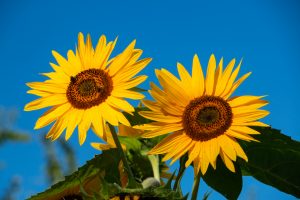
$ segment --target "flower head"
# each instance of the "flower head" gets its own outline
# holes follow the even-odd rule
[[[54,124],[48,133],[46,138],[57,139],[66,130],[65,138],[68,140],[78,125],[79,143],[83,144],[86,138],[87,132],[91,126],[95,133],[100,137],[105,137],[103,129],[106,122],[116,126],[120,123],[130,126],[130,124],[121,112],[124,111],[130,113],[134,111],[134,107],[125,100],[125,98],[134,99],[143,99],[143,95],[130,89],[146,80],[147,76],[144,75],[133,77],[138,73],[152,60],[149,58],[138,60],[142,53],[142,50],[134,48],[135,40],[121,53],[114,58],[110,58],[111,53],[115,46],[117,40],[107,43],[105,35],[101,36],[95,49],[93,48],[90,35],[87,36],[85,43],[83,33],[79,33],[78,38],[78,46],[75,52],[69,49],[66,59],[53,50],[53,54],[58,64],[50,63],[55,72],[45,73],[42,74],[50,79],[43,82],[34,82],[26,84],[32,89],[27,92],[39,96],[40,98],[29,103],[25,106],[25,110],[28,111],[51,107],[36,122],[35,129],[40,129],[54,122]]]
[[[237,76],[240,69],[241,61],[234,70],[235,59],[231,60],[223,71],[223,59],[219,62],[218,67],[214,55],[210,57],[207,69],[206,77],[204,77],[201,65],[197,55],[194,55],[192,72],[191,76],[180,62],[177,66],[180,80],[168,71],[164,69],[156,70],[156,75],[163,89],[161,89],[151,82],[151,89],[149,92],[155,101],[143,100],[143,103],[152,111],[144,111],[140,112],[141,115],[155,121],[144,126],[144,130],[149,130],[142,137],[149,138],[174,132],[165,138],[148,153],[153,154],[166,154],[162,160],[172,159],[172,163],[188,152],[189,157],[185,164],[187,168],[193,161],[196,174],[201,170],[202,174],[206,173],[209,164],[216,169],[216,160],[219,155],[229,170],[235,171],[233,163],[238,156],[247,161],[247,156],[242,149],[236,139],[248,141],[256,141],[250,134],[260,134],[248,126],[268,126],[257,120],[266,116],[269,112],[258,109],[267,104],[267,101],[262,100],[263,96],[246,96],[230,97],[238,87],[251,73],[247,73],[236,81]]]

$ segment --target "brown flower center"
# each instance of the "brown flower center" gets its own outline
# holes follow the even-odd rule
[[[184,130],[188,136],[194,140],[199,141],[206,141],[219,136],[223,134],[230,126],[232,122],[232,111],[230,105],[226,101],[219,97],[211,96],[205,96],[196,98],[189,103],[185,110],[183,114],[183,124]]]
[[[73,107],[80,109],[87,109],[92,107],[98,105],[106,100],[108,96],[110,96],[113,86],[112,80],[110,76],[104,71],[100,69],[89,69],[79,73],[75,77],[71,77],[70,83],[67,90],[67,100],[71,103]]]

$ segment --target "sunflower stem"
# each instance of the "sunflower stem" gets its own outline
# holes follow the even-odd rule
[[[191,200],[197,200],[197,198],[199,187],[201,176],[201,172],[199,171],[197,175],[194,179],[194,181],[192,191],[192,195]]]
[[[121,156],[122,162],[123,160],[124,167],[128,175],[128,188],[139,188],[139,186],[136,182],[134,178],[133,174],[129,165],[127,161],[126,157],[119,140],[116,132],[114,126],[113,127],[110,123],[109,126],[109,127],[115,143],[120,156]]]
[[[180,160],[180,165],[178,173],[173,187],[173,190],[177,190],[177,189],[179,185],[183,175],[186,168],[185,165],[186,160],[187,162],[187,155],[185,155],[181,157]]]
[[[160,177],[159,164],[159,159],[158,155],[148,155],[148,158],[151,164],[153,172],[154,178],[159,181],[160,181]]]

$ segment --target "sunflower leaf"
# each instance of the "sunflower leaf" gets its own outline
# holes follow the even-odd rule
[[[203,180],[205,181],[207,185],[208,185],[214,189],[219,192],[228,199],[237,199],[242,189],[242,176],[240,168],[236,163],[234,163],[236,172],[234,173],[228,170],[226,166],[224,164],[219,157],[217,160],[217,165],[215,171],[210,165],[205,175],[202,175]]]
[[[118,163],[120,162],[120,158],[118,153],[115,148],[109,150],[103,151],[101,155],[96,155],[93,159],[87,162],[84,166],[80,167],[77,171],[70,175],[65,177],[65,180],[57,183],[47,190],[29,198],[29,200],[39,200],[56,199],[60,199],[65,196],[72,195],[80,195],[80,191],[84,191],[89,194],[93,194],[95,191],[99,191],[104,189],[103,181],[110,183],[116,183],[120,184],[120,178],[118,173]]]
[[[243,171],[248,175],[252,176],[263,183],[274,187],[284,192],[292,195],[296,197],[300,198],[300,142],[290,139],[292,138],[283,134],[278,130],[270,128],[252,127],[261,133],[260,135],[254,135],[255,139],[259,140],[261,142],[240,142],[240,143],[248,157],[248,163],[242,160],[238,160],[241,166]]]
[[[127,114],[129,113],[123,112],[123,113],[125,116],[130,122],[130,123],[132,126],[137,125],[146,124],[152,122],[152,121],[141,116],[138,112],[143,111],[149,111],[149,109],[145,107],[135,107],[135,112],[134,110],[133,115]]]

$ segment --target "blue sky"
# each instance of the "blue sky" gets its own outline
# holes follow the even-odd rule
[[[244,59],[241,73],[254,72],[234,95],[250,94],[259,95],[267,94],[270,103],[266,108],[272,113],[263,121],[281,130],[295,139],[300,141],[298,117],[300,110],[299,102],[300,42],[300,5],[298,1],[285,1],[273,0],[257,1],[220,0],[204,1],[171,1],[167,0],[137,1],[132,0],[124,1],[75,1],[61,1],[57,0],[47,1],[0,0],[0,66],[1,70],[0,87],[0,106],[19,109],[19,116],[14,128],[27,132],[32,136],[32,142],[21,144],[8,144],[0,148],[0,159],[5,168],[0,170],[0,195],[12,176],[22,176],[22,190],[19,198],[23,199],[29,195],[44,190],[47,186],[42,176],[45,165],[44,158],[38,136],[43,131],[36,131],[32,129],[37,118],[41,115],[43,111],[23,112],[23,106],[35,97],[26,94],[26,82],[45,80],[38,73],[51,71],[49,62],[54,61],[50,50],[55,50],[66,56],[67,49],[74,49],[78,32],[90,33],[95,42],[101,34],[105,34],[111,40],[119,36],[116,52],[120,52],[132,39],[137,39],[137,47],[143,49],[145,57],[152,57],[153,60],[143,73],[149,75],[148,81],[155,81],[154,74],[154,69],[164,67],[175,73],[176,62],[179,61],[189,68],[194,54],[197,53],[203,66],[207,62],[211,52],[219,59],[223,56],[226,62],[233,58]],[[250,193],[257,199],[293,199],[295,198],[256,181],[251,178],[245,178],[243,190],[239,199],[247,199]],[[88,143],[94,140],[94,136],[88,136],[88,141],[80,148],[78,144],[76,134],[69,140],[75,148],[80,165],[98,153],[90,147]],[[192,184],[192,169],[188,169],[184,182],[183,191],[188,192]],[[224,199],[216,192],[212,192],[211,199]],[[210,190],[201,182],[201,194]],[[141,85],[145,88],[149,88],[149,82]]]

